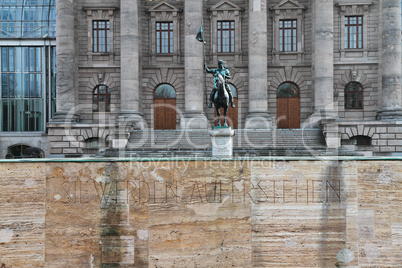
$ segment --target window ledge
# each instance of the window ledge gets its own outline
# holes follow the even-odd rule
[[[353,48],[349,49],[343,48],[345,49],[341,49],[338,51],[345,52],[363,52],[368,51],[368,49],[362,48],[355,49]]]
[[[291,55],[304,54],[304,51],[274,51],[274,54],[285,55],[289,55],[289,54]]]
[[[88,52],[87,55],[94,56],[107,56],[114,55],[114,53],[112,52]]]
[[[213,53],[213,55],[217,55],[222,56],[229,55],[227,56],[239,54],[241,53],[231,52],[215,52],[217,53]]]
[[[156,54],[152,54],[152,56],[157,56],[155,57],[162,56],[177,56],[180,54],[176,53],[154,53]]]

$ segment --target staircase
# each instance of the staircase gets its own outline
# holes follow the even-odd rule
[[[235,131],[235,135],[233,138],[233,157],[240,157],[271,156],[304,156],[308,157],[315,156],[348,156],[359,155],[355,152],[342,149],[336,150],[331,150],[326,147],[325,140],[320,129],[292,129],[250,130],[240,129]],[[211,138],[208,130],[136,130],[131,132],[128,144],[124,153],[124,157],[137,158],[184,157],[212,157],[212,151]],[[121,156],[121,152],[110,149],[97,155],[97,157],[112,157]]]

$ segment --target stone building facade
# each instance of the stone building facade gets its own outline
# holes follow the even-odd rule
[[[402,93],[400,81],[401,73],[401,0],[354,1],[338,0],[329,1],[285,0],[203,0],[150,1],[128,0],[95,1],[89,0],[72,1],[56,0],[57,37],[56,41],[57,52],[56,113],[47,125],[47,133],[41,133],[42,147],[48,157],[89,156],[105,148],[125,149],[132,130],[175,129],[210,129],[214,123],[214,110],[206,107],[212,84],[212,76],[204,77],[203,66],[204,60],[209,68],[216,68],[218,59],[224,60],[231,73],[230,86],[235,91],[236,107],[229,115],[232,125],[238,129],[322,129],[328,148],[344,147],[368,155],[398,155],[402,153]],[[205,46],[194,38],[202,24]]]

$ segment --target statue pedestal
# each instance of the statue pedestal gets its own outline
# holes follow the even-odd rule
[[[210,132],[210,134],[212,138],[212,156],[215,157],[232,157],[233,153],[233,140],[234,132],[231,127],[214,127]]]

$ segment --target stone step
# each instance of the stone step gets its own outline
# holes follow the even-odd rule
[[[325,141],[319,129],[310,129],[306,130],[235,130],[235,135],[233,141],[234,148],[241,148],[246,147],[250,148],[257,147],[265,147],[270,148],[274,147],[293,148],[303,148],[307,146],[325,146]],[[211,139],[208,130],[147,130],[143,131],[132,131],[127,149],[130,150],[142,148],[157,149],[155,148],[174,150],[175,148],[186,149],[192,149],[194,148],[203,149],[211,147]]]

